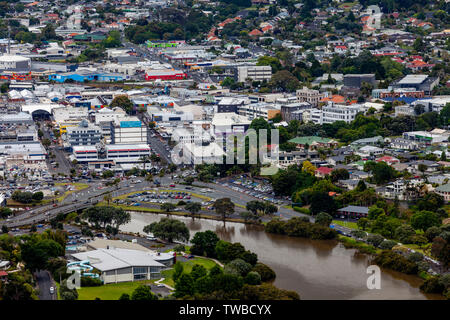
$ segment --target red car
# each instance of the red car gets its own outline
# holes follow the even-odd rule
[[[53,204],[53,207],[57,207],[58,206],[55,202],[55,204]]]
[[[171,184],[170,187],[175,187],[175,184]]]

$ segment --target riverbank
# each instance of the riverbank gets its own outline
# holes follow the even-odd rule
[[[271,267],[277,275],[274,285],[283,289],[297,291],[303,299],[375,299],[406,299],[442,299],[438,295],[420,293],[419,286],[424,282],[416,276],[407,275],[382,268],[382,276],[383,282],[381,290],[368,290],[366,285],[367,281],[367,267],[370,263],[369,255],[359,254],[356,249],[347,249],[337,241],[315,240],[265,233],[262,225],[254,225],[232,222],[228,222],[224,225],[221,221],[210,219],[197,219],[193,220],[188,217],[174,216],[174,218],[184,221],[192,234],[203,231],[211,230],[224,240],[231,242],[239,242],[249,250],[256,253],[261,262]],[[121,231],[136,233],[141,233],[144,226],[160,220],[159,215],[143,212],[133,211],[131,222],[121,227]]]

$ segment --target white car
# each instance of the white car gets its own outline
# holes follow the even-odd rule
[[[54,287],[50,287],[50,294],[54,294],[55,290]]]

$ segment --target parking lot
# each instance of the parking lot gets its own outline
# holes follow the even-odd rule
[[[262,201],[268,201],[275,204],[282,205],[286,202],[280,197],[276,197],[270,184],[268,181],[262,180],[251,179],[246,175],[240,175],[232,178],[224,179],[218,182],[218,183],[235,191],[244,193]]]

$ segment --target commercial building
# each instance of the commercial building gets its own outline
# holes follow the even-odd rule
[[[89,145],[95,145],[100,143],[101,137],[101,132],[100,127],[89,123],[86,119],[80,122],[79,126],[75,127],[68,127],[66,135],[68,143],[72,146]]]
[[[31,59],[23,56],[9,54],[5,54],[5,55],[0,56],[0,72],[6,72],[4,71],[15,72],[23,72],[27,73],[31,71]]]
[[[375,74],[348,74],[344,75],[343,80],[344,87],[353,88],[361,88],[363,82],[365,82],[373,86],[375,86],[376,85]]]
[[[159,80],[182,80],[187,78],[187,74],[184,72],[180,70],[167,69],[165,70],[148,70],[145,74],[145,79],[146,81]]]
[[[219,101],[219,102],[217,106],[217,113],[228,113],[232,112],[237,114],[238,112],[239,107],[244,105],[246,104],[250,104],[250,100],[247,98],[226,97],[225,97]]]
[[[156,253],[149,251],[134,250],[117,248],[110,248],[108,249],[99,249],[91,251],[73,254],[72,257],[78,261],[83,262],[85,266],[89,265],[100,272],[100,278],[104,284],[145,280],[159,279],[161,276],[161,271],[167,267],[157,260],[161,258],[167,259],[170,254],[162,253]],[[74,265],[69,264],[71,268],[75,268],[76,264]]]
[[[269,81],[271,79],[272,73],[272,67],[270,66],[238,66],[237,69],[237,82],[246,82],[247,79],[251,79],[253,81],[261,81],[265,80]]]
[[[142,162],[142,159],[147,156],[149,157],[151,153],[151,149],[148,144],[134,144],[128,145],[122,144],[118,145],[113,144],[105,146],[106,154],[106,160],[113,160],[116,164],[121,163],[135,163]]]
[[[405,139],[419,142],[427,144],[438,143],[444,142],[448,141],[449,135],[450,134],[446,132],[442,133],[435,133],[424,131],[413,131],[411,132],[405,132],[404,131],[403,136]]]
[[[296,112],[311,109],[312,105],[308,102],[296,102],[298,103],[282,104],[280,108],[282,119],[287,122],[289,122],[292,120],[298,120],[299,115],[294,113]]]
[[[421,74],[410,74],[395,83],[391,85],[393,89],[397,89],[412,88],[418,91],[423,91],[426,96],[430,96],[434,87],[439,84],[439,77],[431,77],[427,75]]]
[[[81,163],[85,163],[98,160],[98,151],[96,147],[94,146],[72,146],[74,158],[77,162]]]
[[[111,122],[111,144],[147,144],[147,126],[143,123],[136,117],[124,117],[122,118],[117,118]]]

